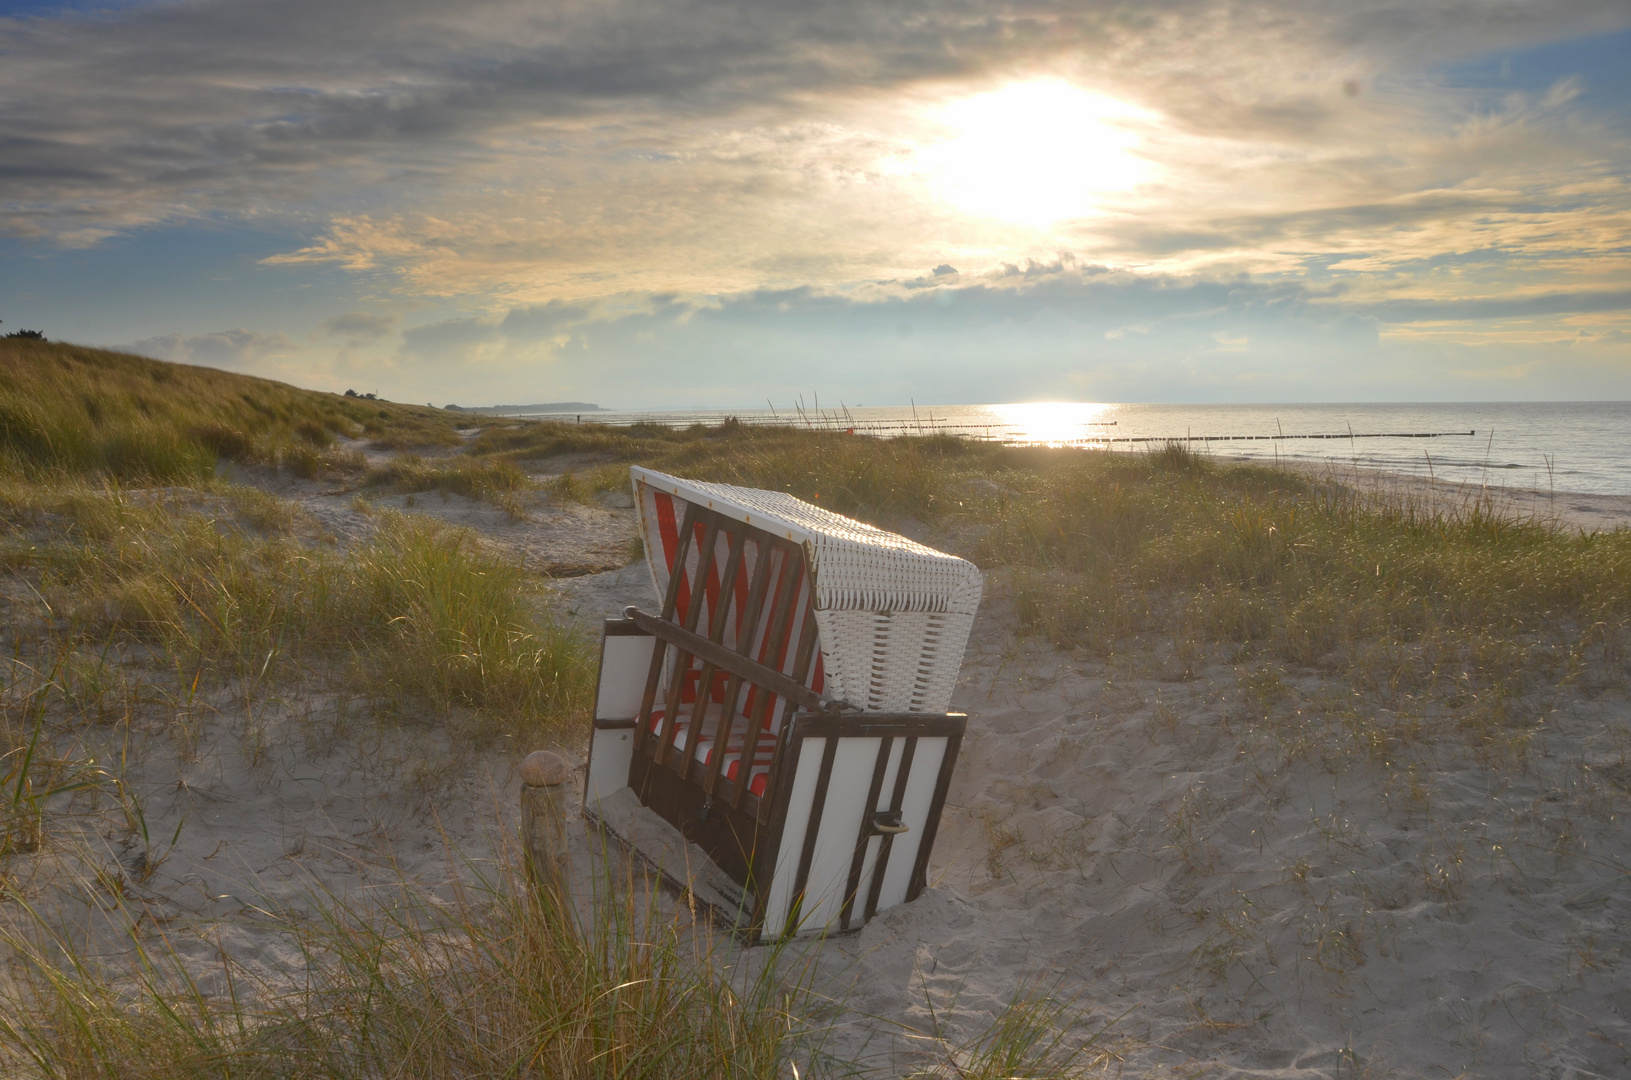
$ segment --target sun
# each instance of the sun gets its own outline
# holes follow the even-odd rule
[[[1129,190],[1149,177],[1154,167],[1135,152],[1154,117],[1143,110],[1061,80],[1047,79],[1018,83],[941,106],[934,119],[952,135],[919,151],[916,163],[937,198],[967,213],[1033,226],[1046,226],[1093,213],[1107,194]]]

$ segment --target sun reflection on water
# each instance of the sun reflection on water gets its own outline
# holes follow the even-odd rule
[[[1114,427],[1102,426],[1113,419],[1114,405],[1098,403],[1062,402],[1033,402],[991,406],[1000,423],[1012,425],[1014,431],[1009,437],[1011,441],[1047,445],[1071,444],[1103,437],[1114,432]]]

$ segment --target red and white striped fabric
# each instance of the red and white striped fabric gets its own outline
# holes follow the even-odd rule
[[[636,467],[631,470],[645,548],[658,598],[666,594],[688,504],[694,502],[793,543],[804,558],[786,558],[786,547],[771,548],[771,596],[790,574],[796,586],[791,634],[774,656],[769,656],[771,605],[765,604],[754,627],[741,626],[748,588],[761,556],[757,544],[748,544],[735,582],[719,581],[730,539],[721,531],[706,581],[696,582],[705,527],[697,525],[677,594],[676,621],[688,622],[692,603],[702,605],[693,626],[708,627],[717,605],[732,600],[733,621],[724,628],[727,648],[749,642],[753,658],[790,676],[809,611],[818,632],[818,652],[804,683],[816,692],[869,712],[946,712],[983,586],[979,571],[971,563],[778,492],[686,480]],[[694,662],[682,700],[694,701],[700,662]],[[764,715],[764,702],[748,700],[736,704],[746,715]],[[719,678],[706,695],[715,702],[723,693],[725,679]]]
[[[727,583],[719,579],[728,556],[729,537],[722,533],[717,537],[715,556],[700,590],[694,588],[706,533],[705,526],[697,524],[687,557],[686,570],[676,596],[675,621],[689,623],[693,603],[701,606],[693,626],[708,628],[720,604],[726,604],[732,617],[725,627],[722,644],[736,650],[744,640],[752,644],[748,656],[790,676],[806,624],[802,616],[811,603],[810,583],[802,560],[786,558],[784,550],[772,550],[767,595],[776,596],[791,575],[795,591],[789,632],[772,654],[772,604],[764,603],[754,626],[744,628],[748,592],[761,555],[756,544],[747,544],[735,581]],[[685,502],[666,492],[651,490],[642,493],[648,552],[660,598],[665,594],[686,508]],[[774,694],[763,700],[759,688],[747,687],[737,706],[741,715],[777,715],[780,711]],[[682,702],[695,701],[702,662],[693,657],[682,688]],[[819,652],[803,684],[821,694],[826,684],[824,659]],[[710,701],[721,702],[729,676],[716,671],[707,695]]]
[[[755,796],[763,796],[775,749],[778,725],[765,725],[755,748],[749,775],[748,791]],[[716,705],[710,705],[706,711],[701,732],[691,752],[695,760],[706,769],[713,769],[715,755],[718,720],[723,711]],[[721,776],[736,783],[740,775],[740,763],[745,751],[747,724],[738,716],[726,742]],[[688,712],[682,712],[675,723],[671,743],[676,750],[684,753],[693,728]],[[650,717],[650,730],[655,735],[660,735],[665,713],[659,708]]]

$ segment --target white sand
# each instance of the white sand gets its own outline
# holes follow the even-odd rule
[[[1631,790],[1631,706],[1623,687],[1598,691],[1587,678],[1552,695],[1524,767],[1476,755],[1451,738],[1368,750],[1354,734],[1399,722],[1392,714],[1315,673],[1279,672],[1284,694],[1252,696],[1242,681],[1255,667],[1213,664],[1196,679],[1160,679],[1161,656],[1125,657],[1108,664],[1016,638],[1004,581],[993,577],[954,704],[972,717],[924,897],[820,948],[821,987],[844,1002],[823,1052],[895,1075],[926,1066],[977,1034],[1022,986],[1042,987],[1072,1002],[1080,1037],[1100,1029],[1111,1073],[1131,1076],[1384,1077],[1582,1077],[1631,1076],[1631,845],[1622,816]],[[94,856],[205,971],[218,944],[264,977],[299,971],[300,955],[258,912],[305,909],[313,885],[351,897],[404,874],[429,884],[482,870],[514,821],[515,763],[528,747],[462,751],[455,718],[428,716],[382,727],[329,693],[289,690],[248,714],[228,691],[198,710],[196,745],[159,737],[140,747],[126,776],[143,803],[158,869],[144,878],[140,846],[110,808],[100,819]],[[586,570],[627,560],[628,510],[534,507],[529,525],[468,501],[431,496],[406,509],[465,523],[528,560]],[[640,564],[562,582],[567,607],[587,625],[652,596],[649,576]],[[314,486],[287,492],[342,539],[367,535],[369,517]],[[73,862],[63,839],[13,880],[34,897],[50,897]],[[1625,500],[1570,500],[1607,516],[1626,512]],[[801,1075],[821,1074],[820,1061],[800,1060]]]

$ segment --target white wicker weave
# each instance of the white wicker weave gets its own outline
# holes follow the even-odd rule
[[[688,480],[637,467],[631,470],[646,553],[659,598],[665,593],[669,575],[649,495],[658,490],[686,503],[694,502],[794,542],[803,548],[813,582],[812,600],[827,682],[825,695],[870,712],[946,712],[983,588],[979,570],[970,562],[803,501],[785,493]]]

